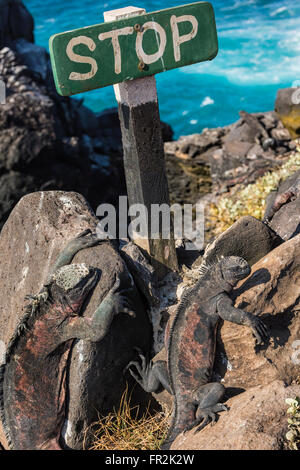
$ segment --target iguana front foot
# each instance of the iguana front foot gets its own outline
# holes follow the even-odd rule
[[[100,240],[97,234],[89,229],[87,229],[69,241],[67,245],[61,254],[65,257],[74,257],[74,255],[83,249],[92,247],[100,244],[102,240]],[[69,264],[70,260],[68,258],[67,263],[64,259],[61,264]]]
[[[76,249],[74,250],[88,248],[99,244],[100,240],[97,234],[91,231],[91,229],[86,229],[86,230],[82,232],[74,238],[69,242],[68,247],[71,250]]]
[[[195,434],[199,432],[211,422],[212,426],[216,421],[217,417],[216,413],[213,412],[209,410],[201,410],[201,414],[200,414],[198,419],[197,420],[196,430],[195,428],[194,433]],[[197,426],[200,422],[201,424],[198,426]]]
[[[249,321],[250,322],[250,326],[253,334],[256,339],[257,344],[260,345],[269,340],[270,336],[269,330],[268,329],[261,319],[255,316],[252,316]]]

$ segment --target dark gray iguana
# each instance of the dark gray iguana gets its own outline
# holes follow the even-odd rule
[[[112,288],[91,318],[79,316],[86,301],[99,280],[98,269],[81,264],[70,264],[76,253],[82,249],[94,246],[101,242],[96,235],[87,230],[69,243],[59,256],[51,271],[47,283],[36,297],[30,296],[30,304],[7,348],[5,361],[0,370],[0,406],[2,423],[10,447],[15,450],[34,450],[43,449],[60,450],[60,432],[65,419],[66,379],[70,351],[75,338],[99,342],[106,334],[115,315],[122,312],[133,315],[125,295],[125,289],[120,290],[120,279],[116,280]]]
[[[227,409],[225,405],[221,403],[225,390],[224,386],[217,382],[211,382],[215,354],[217,325],[219,318],[251,327],[258,342],[261,343],[268,338],[268,332],[266,327],[260,319],[240,309],[235,308],[228,294],[238,281],[248,276],[251,270],[247,262],[242,258],[230,256],[223,259],[207,269],[194,286],[185,293],[178,307],[169,333],[166,334],[165,343],[167,351],[167,363],[160,361],[147,363],[145,356],[140,352],[141,363],[132,360],[127,367],[131,374],[144,389],[149,392],[159,392],[162,387],[174,395],[174,409],[171,426],[163,448],[167,449],[177,435],[196,426],[196,432],[204,428],[210,421],[214,422],[216,418],[216,413]],[[130,368],[134,366],[139,375]]]

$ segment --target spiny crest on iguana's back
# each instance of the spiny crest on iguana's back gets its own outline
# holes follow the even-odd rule
[[[9,447],[11,447],[11,441],[8,429],[6,425],[6,420],[4,410],[4,381],[6,366],[12,356],[21,336],[27,331],[28,323],[36,318],[40,311],[41,307],[48,304],[50,305],[51,301],[48,297],[48,291],[45,289],[41,294],[35,297],[32,296],[32,300],[25,308],[25,313],[21,318],[16,329],[9,342],[4,356],[4,362],[0,366],[0,417],[7,442]]]
[[[46,285],[37,296],[27,296],[31,301],[25,308],[25,312],[19,321],[14,333],[12,336],[6,349],[4,364],[0,364],[0,385],[1,383],[1,369],[14,351],[14,349],[23,333],[26,332],[29,321],[34,321],[40,312],[42,307],[46,307],[52,305],[53,301],[49,296],[48,290]],[[52,276],[50,280],[50,284],[54,282],[65,291],[68,291],[76,286],[83,278],[89,274],[89,268],[83,263],[81,264],[73,264],[64,266],[58,269]]]
[[[193,299],[194,293],[196,293],[199,288],[199,283],[201,286],[202,281],[210,276],[213,269],[218,264],[220,260],[219,259],[214,263],[203,262],[200,267],[197,271],[199,276],[196,282],[192,287],[185,289],[175,313],[173,322],[170,329],[169,338],[169,346],[171,339],[174,334],[175,329],[180,321],[183,317],[183,315],[187,308],[189,304]],[[174,386],[171,372],[169,374],[170,386],[174,394]],[[167,353],[168,357],[168,362],[170,365],[170,347],[168,347]]]
[[[204,262],[202,263],[199,269],[197,269],[198,278],[193,286],[185,289],[176,310],[174,318],[170,331],[170,336],[174,327],[176,317],[187,308],[189,302],[192,298],[194,293],[196,293],[203,280],[209,277],[213,269],[222,259],[217,259],[216,263]]]
[[[174,423],[176,422],[177,416],[177,405],[176,393],[173,374],[172,373],[172,358],[171,345],[171,341],[175,334],[175,331],[185,319],[185,315],[184,314],[190,303],[194,301],[194,296],[200,290],[205,281],[211,281],[211,283],[217,284],[217,272],[216,270],[223,256],[221,258],[212,263],[207,261],[202,262],[201,266],[197,271],[198,278],[194,285],[184,291],[179,304],[176,310],[175,316],[170,329],[169,340],[169,344],[167,350],[168,371],[170,387],[174,396],[174,406],[172,418],[172,422],[170,426],[169,431],[164,444],[168,447],[172,441],[170,440],[173,430]],[[219,287],[218,285],[214,285],[217,291]]]

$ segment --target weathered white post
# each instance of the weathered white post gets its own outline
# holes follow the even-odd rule
[[[124,156],[124,164],[129,205],[141,204],[147,209],[148,217],[147,223],[149,235],[151,230],[151,204],[169,204],[168,186],[165,167],[164,150],[160,121],[155,75],[148,77],[125,81],[114,86],[115,94],[119,109],[119,117],[121,126]],[[153,239],[134,236],[135,243],[148,252],[160,278],[167,273],[167,268],[174,270],[178,269],[174,238],[171,230],[170,239]],[[103,13],[105,22],[119,20],[135,16],[137,20],[134,30],[137,37],[142,34],[142,28],[138,20],[138,16],[147,13],[143,8],[128,7]],[[144,67],[141,60],[138,67]]]

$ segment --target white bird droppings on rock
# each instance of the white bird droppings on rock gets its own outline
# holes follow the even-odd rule
[[[16,289],[17,291],[21,289],[26,279],[27,273],[28,275],[29,267],[27,266],[22,269],[22,278]]]

